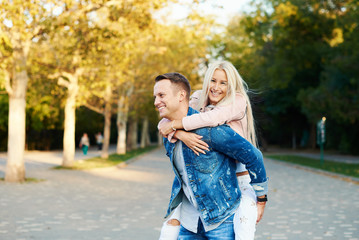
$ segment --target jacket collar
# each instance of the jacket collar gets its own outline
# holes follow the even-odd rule
[[[199,113],[198,111],[190,107],[189,107],[187,115],[188,116]]]

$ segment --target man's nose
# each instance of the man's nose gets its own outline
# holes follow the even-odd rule
[[[157,106],[159,102],[157,97],[155,97],[154,101],[154,105]]]

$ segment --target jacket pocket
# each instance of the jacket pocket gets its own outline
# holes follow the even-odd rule
[[[219,182],[223,192],[227,199],[231,199],[231,195],[228,189],[224,183],[223,179],[222,178],[221,176],[219,179]]]
[[[193,161],[193,164],[196,170],[202,173],[212,173],[217,167],[219,163],[219,160],[216,154],[212,154],[212,152],[210,151],[206,153],[208,154],[200,154],[200,156],[196,156]]]

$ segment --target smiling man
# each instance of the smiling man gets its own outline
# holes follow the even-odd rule
[[[164,143],[167,153],[171,161],[175,174],[169,206],[166,217],[181,203],[181,226],[178,239],[182,240],[193,239],[208,239],[212,240],[223,239],[234,239],[233,216],[240,202],[241,195],[236,176],[236,164],[235,159],[245,165],[250,174],[252,184],[256,190],[256,195],[261,196],[267,194],[267,179],[261,152],[227,125],[223,125],[212,128],[202,128],[192,131],[204,137],[201,139],[209,145],[209,151],[198,156],[190,149],[180,141],[173,143],[164,138]],[[167,73],[156,77],[154,89],[155,106],[158,110],[161,117],[171,120],[180,119],[186,116],[199,113],[189,106],[190,84],[184,76],[178,73]]]

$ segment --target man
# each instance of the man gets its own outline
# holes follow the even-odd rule
[[[257,195],[265,199],[267,191],[267,179],[261,152],[226,125],[212,128],[203,128],[195,130],[196,134],[203,136],[202,140],[209,145],[209,151],[205,154],[198,156],[190,149],[180,141],[171,144],[165,137],[164,142],[167,153],[171,160],[175,174],[167,216],[181,203],[181,227],[178,239],[234,239],[233,222],[233,214],[239,205],[241,196],[235,172],[236,166],[235,159],[245,164],[251,176],[251,182]],[[154,89],[155,106],[159,111],[160,116],[169,120],[180,119],[185,116],[198,113],[189,106],[190,86],[188,80],[182,75],[178,73],[167,73],[156,77]]]

